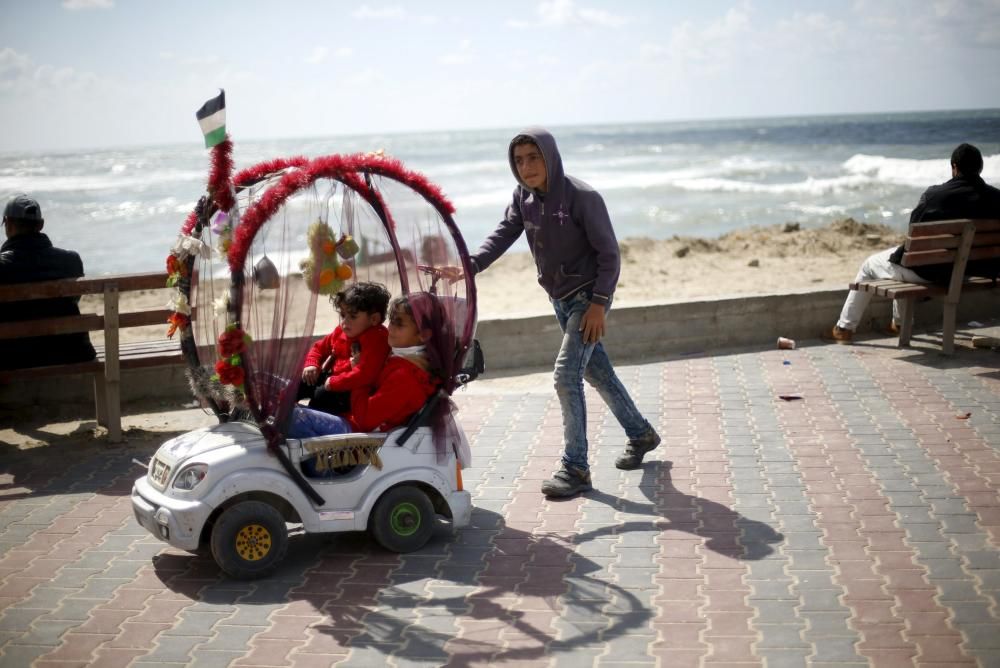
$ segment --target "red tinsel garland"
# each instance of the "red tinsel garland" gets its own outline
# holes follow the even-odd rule
[[[235,202],[233,196],[230,179],[233,167],[232,153],[233,145],[229,135],[212,149],[212,162],[208,182],[208,191],[220,211],[227,212],[234,207]]]
[[[276,172],[290,168],[300,168],[310,161],[303,156],[295,156],[297,157],[272,159],[257,164],[242,170],[233,177],[233,185],[238,188],[261,181]]]
[[[229,264],[231,271],[242,271],[246,256],[260,227],[272,217],[288,198],[301,189],[309,186],[318,178],[330,178],[338,180],[358,192],[370,201],[373,195],[355,173],[354,162],[348,157],[334,155],[311,161],[306,161],[297,169],[287,172],[244,212],[227,254]],[[262,163],[259,167],[261,174],[266,174],[268,167]]]
[[[185,236],[189,236],[197,223],[198,216],[197,215],[197,208],[189,213],[181,229],[181,234]]]
[[[357,158],[357,171],[367,171],[377,175],[389,177],[402,183],[420,194],[441,212],[450,215],[455,214],[455,207],[445,196],[439,186],[431,182],[422,174],[406,169],[399,159],[375,155],[352,156]]]
[[[262,163],[239,173],[234,180],[236,184],[252,182],[280,169],[298,167],[293,171],[286,172],[277,183],[266,189],[261,198],[252,204],[243,215],[227,255],[231,271],[241,271],[253,240],[262,225],[273,216],[289,197],[299,190],[310,185],[318,178],[329,178],[338,180],[357,192],[367,201],[386,213],[390,230],[394,227],[387,208],[378,193],[369,188],[358,174],[366,172],[394,179],[409,187],[422,196],[445,216],[453,215],[455,208],[438,187],[421,174],[406,169],[399,160],[376,155],[354,154],[325,156],[308,161],[303,158],[278,159]]]

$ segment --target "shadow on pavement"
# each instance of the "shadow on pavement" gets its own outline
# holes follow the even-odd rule
[[[706,539],[705,547],[715,552],[741,560],[759,560],[774,552],[773,544],[782,542],[784,536],[766,523],[749,519],[720,503],[682,492],[673,485],[670,474],[671,461],[652,461],[643,465],[639,488],[650,503],[642,503],[621,498],[596,490],[587,493],[585,498],[603,503],[623,513],[647,516],[658,519],[647,521],[630,521],[620,525],[603,527],[580,535],[578,543],[604,535],[618,534],[630,531],[681,531]]]
[[[82,422],[71,431],[63,434],[55,434],[45,429],[46,424],[19,424],[15,431],[40,442],[26,448],[0,441],[0,504],[34,497],[75,493],[97,493],[116,496],[129,494],[134,480],[143,474],[143,469],[132,462],[133,458],[146,463],[162,442],[185,432],[179,431],[150,431],[133,428],[125,432],[125,442],[116,444],[108,442],[106,435],[95,435],[96,422]]]
[[[621,513],[650,517],[648,521],[624,521],[575,535],[532,533],[507,527],[501,514],[474,507],[471,525],[453,533],[443,525],[426,548],[403,556],[382,551],[363,532],[320,535],[293,534],[287,558],[273,577],[247,583],[224,577],[210,557],[167,552],[153,558],[155,573],[168,589],[202,603],[237,607],[247,605],[288,606],[285,615],[318,615],[324,622],[310,626],[318,635],[300,651],[341,655],[350,648],[403,659],[467,663],[540,660],[556,653],[569,653],[629,635],[648,624],[656,612],[646,599],[658,590],[652,575],[647,585],[626,588],[616,583],[610,556],[598,559],[581,554],[580,546],[603,537],[635,531],[651,532],[682,531],[704,539],[706,548],[739,560],[761,559],[772,553],[784,536],[763,522],[751,520],[717,502],[678,491],[670,480],[670,462],[650,462],[644,466],[640,488],[649,502],[636,502],[594,490],[586,499],[611,506]]]
[[[294,536],[286,560],[272,578],[248,583],[222,577],[211,558],[170,553],[154,556],[154,570],[167,588],[200,602],[232,606],[290,604],[289,615],[313,613],[325,617],[324,623],[310,627],[322,636],[302,650],[342,655],[347,649],[366,649],[388,656],[443,663],[451,659],[464,664],[539,659],[621,637],[649,623],[655,613],[632,592],[614,583],[606,567],[574,551],[578,544],[545,534],[534,534],[506,527],[502,515],[475,507],[471,525],[453,533],[443,528],[423,550],[401,556],[382,551],[364,533]],[[461,638],[456,623],[465,627]]]

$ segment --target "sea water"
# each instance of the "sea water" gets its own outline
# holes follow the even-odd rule
[[[984,179],[1000,186],[1000,110],[964,111],[553,127],[566,170],[603,193],[620,239],[642,237],[662,239],[680,235],[709,237],[748,226],[795,222],[809,228],[847,217],[903,229],[923,189],[950,179],[949,153],[963,141],[978,145],[985,157]],[[39,153],[10,153],[0,156],[0,195],[25,191],[40,201],[49,235],[57,245],[81,252],[88,275],[159,270],[187,214],[204,191],[210,154],[202,147],[195,122],[189,144]],[[506,160],[507,145],[517,128],[253,141],[234,136],[236,169],[275,157],[383,150],[438,183],[457,208],[455,219],[470,246],[475,249],[501,218],[515,184]]]

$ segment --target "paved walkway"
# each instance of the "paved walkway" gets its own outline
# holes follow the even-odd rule
[[[793,351],[759,350],[677,357],[619,369],[643,410],[666,438],[640,471],[620,472],[612,465],[624,436],[595,395],[589,404],[595,490],[582,498],[548,502],[537,491],[560,455],[560,416],[547,373],[479,381],[457,398],[477,461],[464,477],[475,498],[474,527],[437,537],[421,552],[403,556],[382,553],[362,534],[294,538],[284,567],[271,579],[246,584],[222,577],[212,561],[165,548],[132,520],[128,492],[140,471],[131,458],[147,459],[165,436],[211,421],[195,410],[163,414],[162,431],[131,432],[129,447],[111,447],[89,438],[84,424],[44,426],[32,434],[48,445],[25,451],[0,442],[0,665],[13,667],[136,666],[298,666],[525,665],[800,666],[1000,666],[1000,354],[967,348],[949,360],[927,349],[899,352],[886,340],[850,347],[817,345]]]

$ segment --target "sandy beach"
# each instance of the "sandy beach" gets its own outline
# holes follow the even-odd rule
[[[622,268],[614,303],[615,308],[658,303],[730,296],[844,288],[853,279],[861,262],[871,253],[900,243],[903,237],[887,226],[862,223],[847,218],[819,228],[804,228],[795,223],[739,230],[714,238],[678,237],[662,240],[632,238],[620,240]],[[550,314],[552,309],[543,290],[537,284],[533,261],[528,253],[510,253],[476,278],[480,319]],[[123,310],[163,308],[170,295],[166,289],[123,295]],[[122,341],[163,337],[166,327],[122,329]],[[331,309],[320,303],[316,331],[324,331],[337,323]],[[95,310],[94,301],[83,300],[83,310]]]
[[[614,307],[621,307],[728,296],[843,288],[853,279],[861,262],[873,252],[901,243],[902,236],[887,226],[858,223],[850,218],[819,228],[805,229],[796,224],[746,228],[715,238],[679,237],[663,240],[636,238],[620,240],[622,262],[621,275],[614,299]],[[542,289],[536,285],[534,265],[529,254],[514,254],[503,257],[477,278],[480,312],[483,319],[551,313],[551,307]],[[511,286],[531,286],[526,289],[511,290]]]

